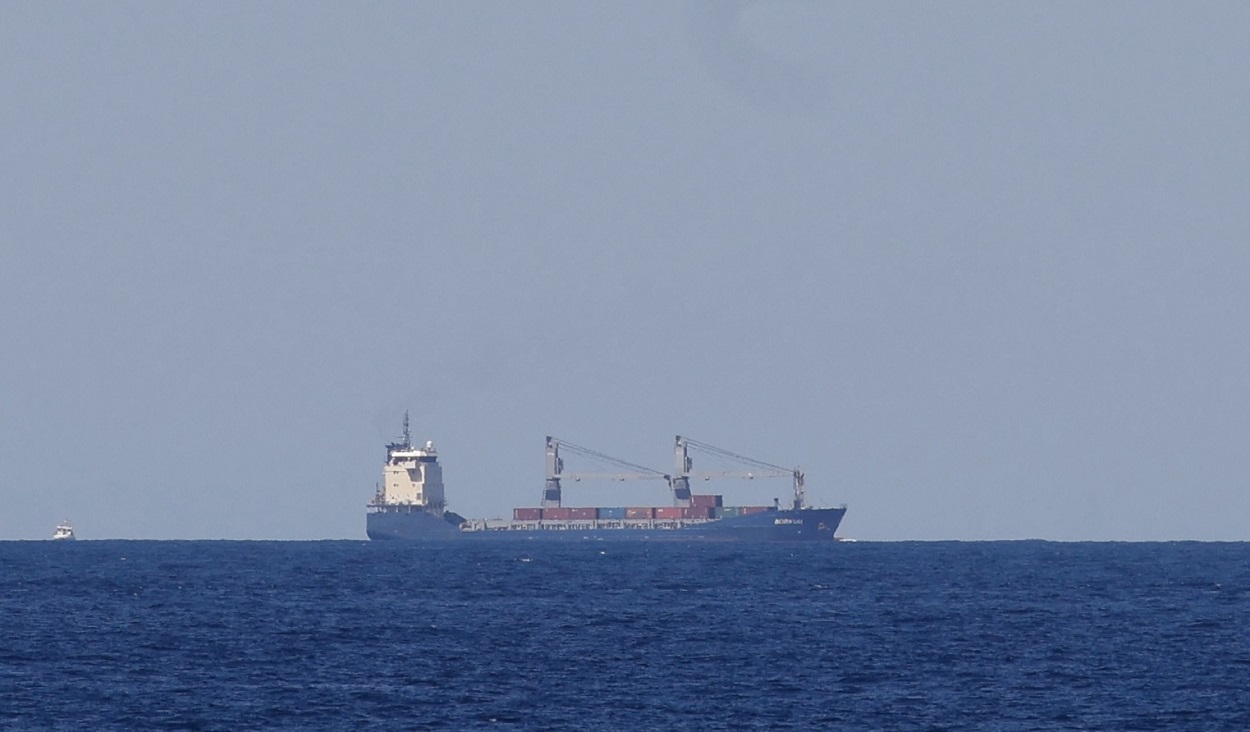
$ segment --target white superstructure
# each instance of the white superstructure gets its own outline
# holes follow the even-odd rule
[[[446,503],[441,469],[433,442],[427,442],[423,448],[415,448],[411,443],[408,416],[405,412],[402,440],[387,446],[387,458],[383,473],[383,479],[375,498],[375,505],[390,506],[410,506],[424,508],[427,512],[439,517],[443,515]]]
[[[67,520],[60,523],[55,530],[52,539],[55,540],[74,540],[75,538],[72,526],[68,520]]]

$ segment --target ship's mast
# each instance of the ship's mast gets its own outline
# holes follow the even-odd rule
[[[559,454],[560,442],[548,435],[546,441],[546,479],[541,506],[546,507],[560,507],[562,498],[561,481],[563,469],[563,461]]]
[[[672,480],[674,500],[676,506],[687,507],[691,505],[692,497],[689,481],[689,474],[693,464],[688,452],[687,439],[679,435],[676,437],[675,452],[675,472]]]
[[[403,421],[403,444],[406,448],[410,449],[412,446],[410,432],[409,411],[405,410]]]

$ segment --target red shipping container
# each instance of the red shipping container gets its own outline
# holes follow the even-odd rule
[[[710,518],[713,508],[706,506],[693,506],[685,509],[685,517],[692,519],[705,519]]]
[[[683,518],[686,509],[682,507],[658,507],[654,509],[656,519],[676,519]]]
[[[541,509],[537,508],[514,508],[514,521],[536,521],[541,519]]]
[[[572,508],[558,507],[556,508],[542,508],[542,516],[543,520],[567,520],[571,518]]]
[[[740,512],[744,515],[753,514],[767,511],[770,508],[767,506],[752,506],[748,507],[742,507]]]
[[[723,496],[719,494],[694,494],[692,497],[692,505],[698,507],[721,507],[723,504]]]
[[[596,508],[591,507],[589,508],[569,508],[571,519],[588,519],[592,520],[596,518]]]
[[[650,507],[630,507],[626,509],[626,519],[652,519],[654,509]]]

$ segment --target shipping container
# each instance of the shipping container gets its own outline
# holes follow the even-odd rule
[[[699,507],[719,507],[723,505],[723,496],[719,494],[693,494],[691,497],[692,506]]]
[[[668,506],[670,507],[658,507],[654,509],[656,519],[677,519],[684,518],[686,508],[678,507]]]
[[[650,507],[630,507],[626,509],[626,518],[633,519],[651,519],[653,516],[654,509]]]
[[[541,519],[541,508],[514,508],[514,521],[536,521]]]
[[[709,506],[692,506],[684,509],[685,518],[692,519],[706,519],[710,517],[713,510],[713,508]]]
[[[745,506],[741,508],[741,514],[746,515],[753,514],[767,511],[771,508],[767,506]]]
[[[597,509],[597,518],[601,520],[621,520],[626,518],[626,509],[623,507],[601,507]]]
[[[582,520],[588,519],[593,521],[596,517],[596,509],[593,507],[587,507],[585,508],[569,508],[571,519]]]
[[[571,513],[572,509],[564,507],[558,507],[554,508],[542,508],[542,520],[567,520],[571,518]]]
[[[733,517],[740,516],[742,512],[741,507],[733,506],[726,506],[719,509],[722,517]]]

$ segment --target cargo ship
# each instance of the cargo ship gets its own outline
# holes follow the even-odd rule
[[[596,540],[831,541],[847,509],[845,505],[831,509],[806,506],[803,472],[759,461],[677,435],[675,445],[675,475],[617,459],[551,436],[547,436],[546,475],[540,506],[513,508],[511,518],[468,519],[448,510],[441,466],[433,441],[417,448],[411,441],[408,416],[405,412],[402,437],[387,445],[383,478],[366,510],[366,533],[370,540],[447,540],[501,538]],[[594,479],[661,480],[668,483],[674,503],[663,506],[565,506],[562,482]],[[716,477],[760,478],[789,477],[793,482],[793,501],[786,508],[775,498],[772,505],[726,506],[722,494],[695,494],[690,490],[691,481]],[[742,463],[751,469],[743,471],[693,472],[692,448]],[[576,453],[617,470],[607,473],[565,472],[561,451]]]

